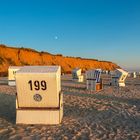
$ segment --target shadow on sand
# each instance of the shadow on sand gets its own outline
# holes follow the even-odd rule
[[[16,97],[14,95],[0,94],[0,117],[3,118],[12,123],[15,124],[16,112],[16,107],[15,103]]]

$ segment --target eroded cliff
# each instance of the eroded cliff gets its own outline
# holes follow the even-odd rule
[[[7,75],[7,71],[9,66],[13,66],[32,65],[60,65],[62,69],[62,72],[66,73],[70,73],[72,69],[73,69],[76,67],[82,68],[83,72],[84,71],[88,69],[99,68],[106,70],[112,70],[118,67],[120,67],[116,64],[108,61],[99,61],[95,59],[86,59],[78,57],[72,57],[62,56],[61,54],[55,55],[51,54],[47,52],[38,52],[34,50],[26,48],[17,48],[9,47],[4,45],[0,45],[0,75],[3,76]]]

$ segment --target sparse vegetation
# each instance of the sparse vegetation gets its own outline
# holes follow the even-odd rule
[[[53,54],[46,52],[42,51],[41,50],[40,55],[44,54],[49,55],[53,55]]]
[[[0,44],[0,47],[4,47],[2,48],[8,47],[6,45],[2,44]]]
[[[76,57],[77,59],[81,59],[81,57]]]
[[[20,49],[33,52],[40,53],[38,51],[34,50],[35,49],[21,47]]]
[[[61,56],[62,57],[64,55],[60,54],[56,54],[56,56]]]

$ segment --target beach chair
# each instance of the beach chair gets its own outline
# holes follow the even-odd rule
[[[130,73],[129,71],[127,77],[131,77],[132,73],[131,75],[131,71]]]
[[[139,77],[140,77],[140,72],[136,72],[136,76]]]
[[[77,69],[72,70],[72,77],[73,81],[78,82],[83,82],[84,78],[84,77],[81,73],[81,69],[79,68],[75,68]]]
[[[9,66],[8,71],[8,85],[11,86],[15,86],[16,85],[15,80],[15,75],[17,71],[21,68],[23,67],[21,66]]]
[[[90,70],[86,71],[86,80],[87,90],[91,90],[98,91],[102,89],[102,84],[101,73],[101,69],[96,69],[94,70]]]
[[[133,78],[136,78],[137,76],[136,72],[133,72],[132,75]]]
[[[16,87],[17,91],[16,100],[16,124],[60,124],[63,116],[63,94],[61,91],[61,70],[60,66],[26,66],[17,71],[16,76]]]
[[[111,79],[112,77],[111,85],[120,87],[124,87],[125,85],[125,81],[127,77],[128,73],[128,72],[122,69],[117,69],[113,72],[115,72],[114,75],[112,75]]]

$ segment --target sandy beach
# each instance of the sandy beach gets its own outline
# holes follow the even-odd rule
[[[96,140],[140,140],[140,78],[132,79],[134,78],[127,78],[126,83],[126,87],[122,88],[113,87],[109,85],[110,78],[106,76],[103,77],[103,89],[99,92],[90,91],[86,90],[86,83],[79,83],[73,82],[70,75],[64,75],[62,78],[62,90],[64,94],[64,114],[63,119],[61,124],[57,125],[15,125],[16,114],[15,103],[16,96],[15,98],[16,88],[14,87],[9,87],[6,83],[0,82],[0,140],[48,140]],[[6,81],[6,78],[0,78],[0,81]]]

